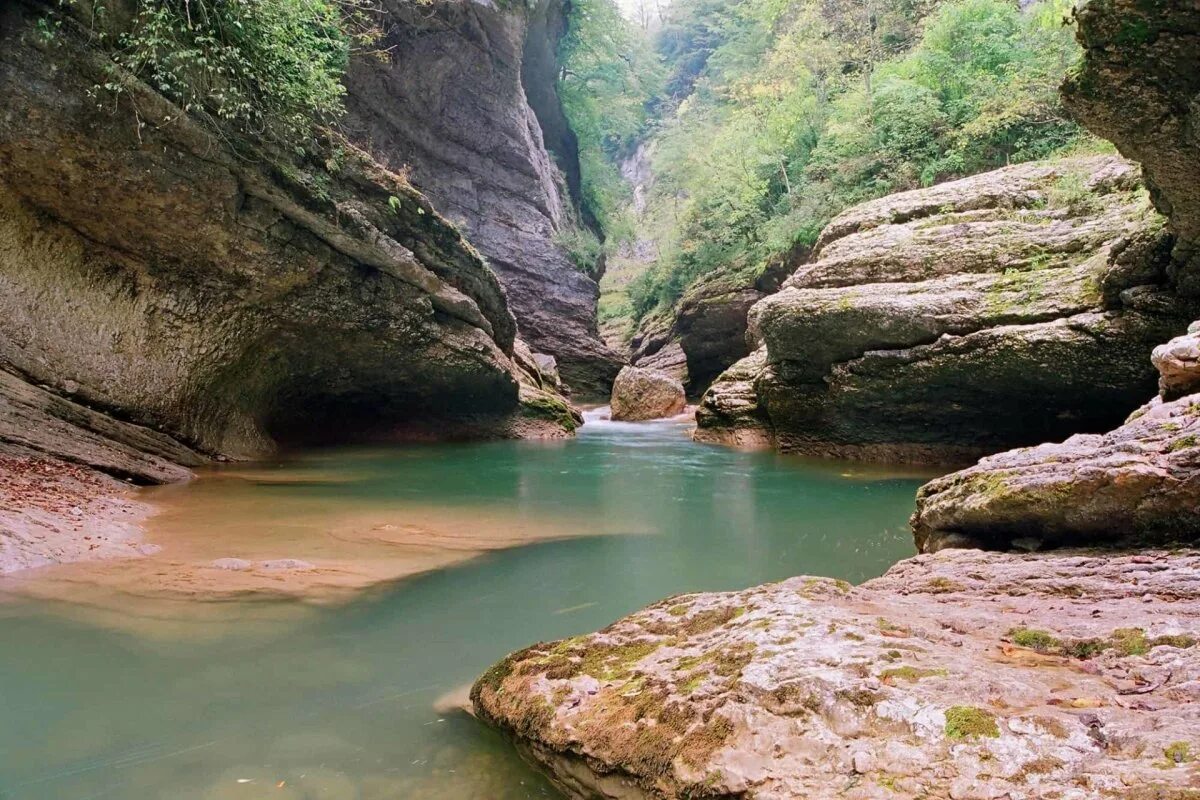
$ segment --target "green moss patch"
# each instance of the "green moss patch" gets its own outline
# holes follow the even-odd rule
[[[880,679],[886,682],[894,683],[899,681],[910,682],[915,682],[932,677],[944,677],[948,672],[944,669],[925,669],[909,666],[903,666],[887,669],[880,673]]]
[[[946,710],[944,732],[947,737],[954,740],[960,740],[979,737],[998,738],[1000,733],[995,717],[980,708],[968,706],[955,706]]]

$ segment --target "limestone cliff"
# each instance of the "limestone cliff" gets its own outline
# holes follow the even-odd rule
[[[439,0],[426,4],[386,0],[383,25],[388,34],[379,45],[390,53],[386,60],[362,58],[353,63],[347,79],[349,114],[345,124],[351,138],[392,170],[405,171],[439,211],[459,226],[485,257],[505,287],[521,333],[534,350],[555,356],[565,382],[580,395],[606,397],[623,359],[600,342],[596,319],[599,273],[580,270],[557,240],[560,233],[580,224],[578,154],[556,93],[556,46],[565,24],[562,0],[496,5],[465,0]]]
[[[521,420],[573,425],[564,403],[539,387],[539,376],[514,362],[516,327],[500,284],[477,253],[417,190],[346,142],[328,142],[326,158],[299,162],[217,135],[129,76],[119,102],[98,110],[95,86],[111,79],[100,56],[69,26],[51,41],[32,34],[44,6],[6,3],[0,25],[0,321],[0,439],[12,450],[49,454],[142,481],[179,478],[179,468],[212,456],[251,457],[315,431],[339,434],[403,425],[470,423],[474,430],[504,434]]]
[[[750,330],[761,351],[720,378],[705,397],[698,416],[698,438],[714,441],[771,441],[782,449],[856,457],[911,460],[951,460],[1114,425],[1153,390],[1155,376],[1148,359],[1151,348],[1187,327],[1192,304],[1179,298],[1172,281],[1169,235],[1139,187],[1134,166],[1117,158],[1098,157],[1017,166],[862,204],[839,215],[825,228],[813,256],[775,293],[750,309]]]

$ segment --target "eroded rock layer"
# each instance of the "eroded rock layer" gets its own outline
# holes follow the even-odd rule
[[[492,421],[491,431],[502,432],[522,400],[542,395],[536,380],[512,361],[516,327],[499,283],[476,252],[419,192],[344,141],[330,145],[339,155],[322,163],[295,163],[216,137],[135,80],[128,79],[117,102],[97,108],[97,86],[112,78],[100,57],[69,26],[50,42],[33,34],[39,9],[9,3],[0,22],[0,227],[0,439],[124,476],[153,482],[173,477],[163,462],[188,465],[213,455],[244,457],[269,452],[275,440],[310,431],[347,432],[442,417]],[[555,399],[554,417],[567,409]]]
[[[1195,743],[1200,735],[1200,581],[1200,556],[1194,552],[1112,556],[1078,552],[1016,556],[959,550],[912,558],[860,587],[824,578],[801,577],[740,592],[675,596],[592,634],[533,646],[502,660],[476,683],[471,696],[478,715],[506,732],[571,798],[888,798],[1189,798],[1200,776]]]
[[[1080,543],[1097,544],[1193,543],[1200,540],[1200,394],[1186,393],[1200,387],[1200,347],[1195,336],[1200,324],[1191,325],[1188,333],[1154,349],[1153,361],[1160,371],[1161,395],[1133,413],[1125,423],[1109,433],[1072,436],[1062,442],[1009,451],[985,458],[974,466],[931,481],[920,489],[912,522],[918,548],[925,552],[951,547],[1019,548],[1036,549]]]
[[[862,204],[838,216],[824,231],[812,259],[798,269],[779,292],[757,303],[750,311],[750,332],[760,343],[760,351],[719,378],[704,399],[698,417],[699,439],[736,442],[752,430],[784,449],[832,455],[900,460],[952,460],[1114,425],[1153,391],[1154,373],[1147,359],[1152,348],[1185,328],[1192,305],[1178,297],[1171,280],[1170,239],[1138,184],[1136,168],[1117,158],[1099,157],[1022,165]]]
[[[556,356],[564,381],[580,396],[606,397],[623,359],[600,341],[596,319],[598,266],[589,273],[574,263],[560,236],[579,224],[578,153],[556,93],[556,46],[565,25],[561,0],[542,0],[529,4],[488,4],[457,0],[440,0],[425,4],[387,0],[385,20],[387,60],[361,58],[352,65],[347,81],[349,116],[345,124],[352,138],[389,167],[410,174],[413,181],[485,256],[505,287],[522,335],[534,350]]]

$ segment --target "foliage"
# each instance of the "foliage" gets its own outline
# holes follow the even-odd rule
[[[189,112],[261,138],[299,145],[307,139],[314,124],[330,123],[342,113],[344,88],[341,82],[353,46],[369,46],[379,37],[368,0],[136,0],[128,4],[133,12],[119,24],[109,24],[111,0],[64,0],[84,17],[115,66],[133,74]],[[123,91],[117,71],[102,88],[117,96]]]
[[[565,250],[577,269],[589,274],[594,268],[603,252],[603,245],[595,233],[585,228],[572,227],[557,233],[554,238],[555,243]]]
[[[561,69],[558,90],[566,115],[579,141],[583,202],[610,238],[621,239],[628,236],[628,223],[620,217],[628,199],[628,187],[621,177],[617,164],[645,131],[648,118],[647,103],[660,93],[663,70],[642,34],[622,17],[613,0],[576,0],[570,4],[569,29],[560,46]]]
[[[638,317],[674,302],[692,281],[715,269],[749,270],[796,246],[811,245],[832,216],[852,204],[889,193],[1071,150],[1085,137],[1059,104],[1057,87],[1079,55],[1067,18],[1069,0],[1041,0],[1023,12],[1010,0],[743,0],[730,4],[704,0],[677,0],[658,41],[675,87],[699,62],[691,94],[675,107],[664,108],[654,162],[656,182],[645,224],[664,257],[629,286],[630,306]]]

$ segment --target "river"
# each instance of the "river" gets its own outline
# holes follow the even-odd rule
[[[262,534],[251,549],[257,558],[273,547],[286,556],[289,533],[307,527],[329,532],[333,520],[363,516],[397,521],[441,515],[468,538],[500,520],[508,537],[536,528],[538,543],[480,553],[468,543],[465,560],[429,558],[427,572],[322,602],[234,593],[192,602],[175,596],[167,604],[125,588],[104,604],[14,594],[0,603],[0,799],[9,800],[223,800],[246,799],[377,800],[403,798],[511,800],[560,796],[495,734],[444,700],[509,651],[534,642],[590,631],[651,602],[675,593],[738,588],[806,573],[862,581],[914,552],[906,524],[919,476],[760,452],[743,452],[690,442],[683,423],[622,424],[591,420],[573,441],[428,445],[328,451],[296,457],[242,477],[206,477],[163,496],[171,528],[190,525],[230,556],[243,556],[232,540]],[[200,604],[204,614],[177,613]]]

